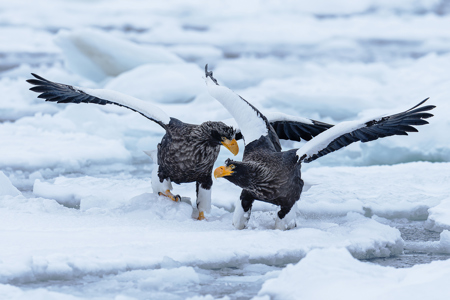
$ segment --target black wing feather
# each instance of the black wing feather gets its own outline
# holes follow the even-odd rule
[[[52,82],[36,74],[31,73],[36,79],[31,79],[25,80],[29,83],[36,86],[30,88],[30,90],[38,93],[42,93],[37,97],[44,99],[47,101],[61,103],[92,103],[102,105],[111,104],[127,108],[138,113],[147,118],[157,123],[165,129],[166,129],[166,125],[162,122],[158,120],[149,117],[145,115],[145,114],[125,105],[115,102],[103,99],[90,95],[86,93],[81,90],[77,89],[72,86],[64,84]]]
[[[274,129],[279,139],[298,141],[304,140],[308,141],[322,132],[334,126],[333,125],[325,123],[319,121],[311,120],[313,124],[307,124],[302,122],[296,121],[282,120],[284,121],[273,121],[269,123]],[[236,140],[242,139],[242,134],[239,130],[235,135]]]
[[[394,135],[408,135],[408,132],[419,132],[414,126],[418,126],[428,124],[428,123],[425,119],[432,117],[433,114],[423,112],[435,109],[435,105],[420,106],[428,100],[428,97],[417,105],[410,109],[401,113],[385,117],[365,123],[365,126],[351,132],[346,133],[335,139],[326,147],[310,157],[304,159],[303,162],[310,162],[320,157],[340,149],[356,141],[367,142],[372,141],[377,139]]]
[[[313,120],[311,120],[313,124],[308,124],[296,121],[282,120],[284,121],[275,121],[270,123],[275,130],[280,139],[283,139],[297,141],[301,141],[302,139],[308,141],[322,132],[334,126],[333,125]]]

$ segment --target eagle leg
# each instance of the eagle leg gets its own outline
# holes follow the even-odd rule
[[[158,193],[159,196],[164,196],[169,198],[173,201],[176,202],[180,202],[181,200],[181,199],[180,195],[174,195],[170,192],[169,188],[165,193],[159,192]]]
[[[246,190],[242,190],[240,198],[240,201],[237,201],[234,213],[233,214],[233,226],[237,229],[243,229],[247,227],[250,218],[252,205],[255,199],[252,194],[248,191]]]
[[[297,227],[296,220],[296,206],[295,201],[293,205],[281,206],[280,210],[277,214],[277,216],[275,220],[275,229],[284,230],[292,229],[293,228]]]
[[[210,212],[211,208],[211,192],[212,180],[210,176],[208,176],[205,180],[196,182],[196,191],[197,197],[196,202],[199,213],[197,220],[204,220],[206,219],[204,214]]]

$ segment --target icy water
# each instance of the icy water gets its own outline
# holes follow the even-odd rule
[[[126,272],[114,275],[110,275],[98,277],[94,276],[87,276],[77,280],[63,281],[56,280],[30,284],[18,285],[25,290],[31,289],[44,288],[53,291],[70,294],[82,297],[97,297],[113,299],[116,295],[120,294],[125,295],[139,299],[165,299],[174,300],[201,295],[211,295],[217,298],[228,296],[231,300],[250,299],[257,294],[265,280],[275,277],[281,270],[285,266],[276,266],[258,265],[259,271],[254,271],[250,273],[243,268],[199,269],[201,268],[194,268],[199,277],[199,281],[191,284],[185,284],[182,278],[178,278],[181,284],[177,284],[177,278],[173,278],[173,282],[162,286],[155,286],[148,282],[144,283],[140,278],[152,270],[142,270]],[[133,281],[133,276],[136,276]]]

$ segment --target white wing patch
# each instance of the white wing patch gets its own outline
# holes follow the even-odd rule
[[[368,119],[354,121],[342,122],[327,130],[321,133],[305,144],[304,146],[297,150],[296,154],[301,158],[306,155],[305,159],[310,157],[324,149],[333,141],[341,136],[345,134],[356,130],[360,128],[365,127],[367,122],[380,120],[383,117],[375,118],[366,118]]]
[[[206,77],[206,82],[210,95],[220,102],[230,113],[236,121],[242,133],[246,145],[260,138],[261,136],[268,135],[268,129],[266,123],[251,106],[238,95],[226,87],[217,85],[212,81],[210,77]]]
[[[286,114],[279,112],[266,112],[264,114],[270,123],[274,122],[281,121],[298,122],[310,125],[314,125],[314,124],[310,119],[297,116],[294,116]]]
[[[92,89],[76,87],[74,86],[73,88],[80,91],[93,96],[123,105],[141,113],[150,118],[161,122],[167,125],[170,121],[170,118],[164,111],[148,102],[144,101],[128,95],[115,91],[111,90],[99,89]]]

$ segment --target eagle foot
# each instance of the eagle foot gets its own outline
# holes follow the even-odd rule
[[[202,210],[200,213],[199,211],[199,215],[197,219],[198,220],[205,220],[206,219],[204,215],[204,213]]]
[[[159,196],[164,196],[169,198],[173,201],[176,202],[180,202],[181,200],[181,196],[179,195],[174,195],[169,191],[171,190],[166,190],[166,192],[165,193],[159,192],[158,193]]]

